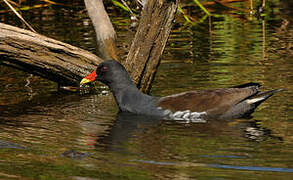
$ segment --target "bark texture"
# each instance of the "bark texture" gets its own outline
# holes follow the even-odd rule
[[[56,82],[62,85],[72,85],[79,84],[80,80],[97,66],[102,61],[100,58],[89,52],[73,46],[29,31],[12,26],[0,23],[0,64],[10,66],[45,78]]]
[[[84,0],[85,5],[89,16],[92,22],[95,29],[98,44],[100,55],[101,58],[106,59],[111,59],[118,60],[117,54],[116,51],[116,46],[115,42],[116,38],[116,33],[111,22],[109,17],[106,11],[102,0]]]
[[[9,66],[43,77],[56,82],[62,85],[77,85],[83,77],[96,68],[102,59],[89,52],[62,42],[22,29],[1,23],[0,24],[0,63]],[[126,60],[121,60],[122,63],[130,73],[131,77],[142,91],[148,91],[153,80],[162,54],[170,33],[173,21],[177,10],[178,0],[148,0],[143,9],[142,16],[137,32],[131,46],[130,51]],[[96,30],[98,42],[104,41],[99,49],[106,53],[102,56],[105,58],[117,59],[115,49],[115,32],[107,15],[101,0],[84,0]],[[98,15],[102,13],[103,17]]]
[[[132,78],[138,86],[143,91],[148,91],[154,78],[160,59],[169,36],[176,13],[178,4],[178,0],[148,0],[146,4],[143,9],[142,16],[138,29],[130,49],[128,56],[126,60],[122,61],[123,64],[130,73]]]

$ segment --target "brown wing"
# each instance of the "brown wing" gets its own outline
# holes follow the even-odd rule
[[[201,112],[205,111],[212,116],[220,115],[224,113],[228,110],[234,105],[255,94],[258,92],[258,88],[254,86],[251,87],[241,88],[213,89],[215,90],[192,91],[187,92],[173,95],[160,98],[159,102],[159,106],[165,109],[169,109],[174,112],[175,111],[179,111],[190,110],[193,112]]]

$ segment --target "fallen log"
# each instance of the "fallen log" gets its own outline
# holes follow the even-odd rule
[[[82,77],[94,69],[103,60],[89,52],[62,42],[22,29],[1,23],[0,24],[0,64],[10,66],[45,78],[56,82],[60,85],[77,85]],[[162,54],[170,33],[174,18],[176,14],[178,2],[177,0],[148,0],[144,7],[137,32],[131,46],[127,59],[121,61],[130,73],[132,78],[143,91],[148,91],[153,80]],[[99,30],[98,26],[104,26],[103,22],[94,18],[93,9],[101,9],[105,11],[102,7],[101,0],[95,2],[101,2],[99,6],[88,9],[92,18],[96,30]],[[101,48],[106,51],[102,57],[111,57],[115,59],[115,51],[111,48]],[[97,34],[98,40],[100,36],[105,36],[102,34]],[[110,21],[107,17],[104,21]],[[101,30],[95,33],[104,32]],[[85,3],[89,2],[86,0]]]
[[[102,60],[102,59],[87,51],[62,42],[22,29],[12,26],[0,23],[0,64],[9,66],[15,68],[40,76],[58,83],[61,85],[77,85],[82,78],[96,67]]]

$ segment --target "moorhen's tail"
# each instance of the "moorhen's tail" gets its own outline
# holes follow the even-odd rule
[[[249,106],[249,110],[243,114],[242,118],[251,118],[251,115],[259,105],[270,97],[275,93],[284,90],[282,89],[275,89],[275,90],[260,92],[255,95],[252,96],[245,100],[244,103],[245,103]]]
[[[245,99],[234,106],[227,112],[220,118],[223,118],[229,117],[236,118],[251,118],[251,115],[259,105],[270,97],[275,93],[284,90],[282,89],[278,89],[274,90],[261,92],[260,91],[253,95]]]
[[[247,100],[246,98],[246,103],[250,104],[254,104],[255,108],[261,104],[263,102],[270,97],[275,93],[284,90],[282,89],[275,89],[275,90],[260,92],[255,95],[252,95],[254,96],[248,98]]]

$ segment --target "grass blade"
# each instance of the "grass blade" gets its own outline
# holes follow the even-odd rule
[[[24,19],[15,9],[7,0],[3,0],[15,14],[23,21],[30,30],[36,33],[36,32]]]

